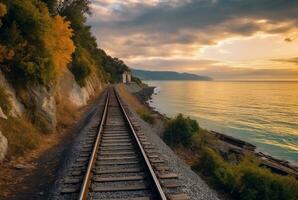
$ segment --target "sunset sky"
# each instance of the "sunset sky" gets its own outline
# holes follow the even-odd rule
[[[100,46],[113,56],[121,58],[132,68],[151,70],[168,70],[208,75],[216,79],[259,80],[271,79],[278,80],[298,80],[298,0],[142,0],[93,0],[91,5],[93,14],[88,20]]]

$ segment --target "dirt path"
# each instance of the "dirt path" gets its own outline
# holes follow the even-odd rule
[[[60,133],[53,134],[45,137],[43,142],[38,149],[26,154],[26,156],[14,160],[2,165],[0,171],[0,189],[3,195],[0,199],[15,200],[32,200],[36,199],[40,200],[47,199],[56,180],[60,168],[67,156],[68,152],[71,147],[73,142],[92,116],[96,113],[98,103],[102,97],[101,95],[93,100],[92,99],[89,105],[81,109],[81,114],[79,119],[70,127],[64,130]],[[17,163],[24,163],[24,165],[19,167],[21,169],[16,169]]]

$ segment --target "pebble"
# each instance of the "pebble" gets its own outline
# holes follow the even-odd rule
[[[15,169],[22,170],[22,169],[26,169],[30,168],[30,166],[22,164],[17,164],[13,167],[15,167]]]

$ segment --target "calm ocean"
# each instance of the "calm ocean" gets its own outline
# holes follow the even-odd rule
[[[198,120],[201,127],[227,134],[251,143],[257,146],[259,150],[279,158],[284,159],[298,163],[298,82],[220,82],[214,81],[210,82],[198,81],[145,81],[151,86],[156,86],[159,91],[158,95],[153,95],[151,106],[155,107],[158,111],[172,117],[179,113],[189,116],[194,119]]]

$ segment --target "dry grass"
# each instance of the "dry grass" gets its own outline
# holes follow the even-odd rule
[[[150,109],[143,104],[132,94],[128,91],[126,89],[124,85],[122,84],[118,84],[117,87],[117,89],[121,96],[129,106],[133,108],[143,120],[151,124],[155,123],[154,122],[154,118],[151,116],[151,112]]]
[[[58,129],[65,128],[72,124],[78,117],[79,115],[78,107],[77,107],[71,103],[70,102],[66,102],[62,100],[63,101],[57,101],[57,115]]]
[[[13,118],[11,117],[6,120],[2,119],[0,119],[0,128],[3,134],[8,140],[9,146],[8,153],[8,157],[13,156],[19,156],[23,155],[26,151],[31,150],[37,148],[40,142],[40,135],[39,135],[37,130],[27,119],[23,118]]]

